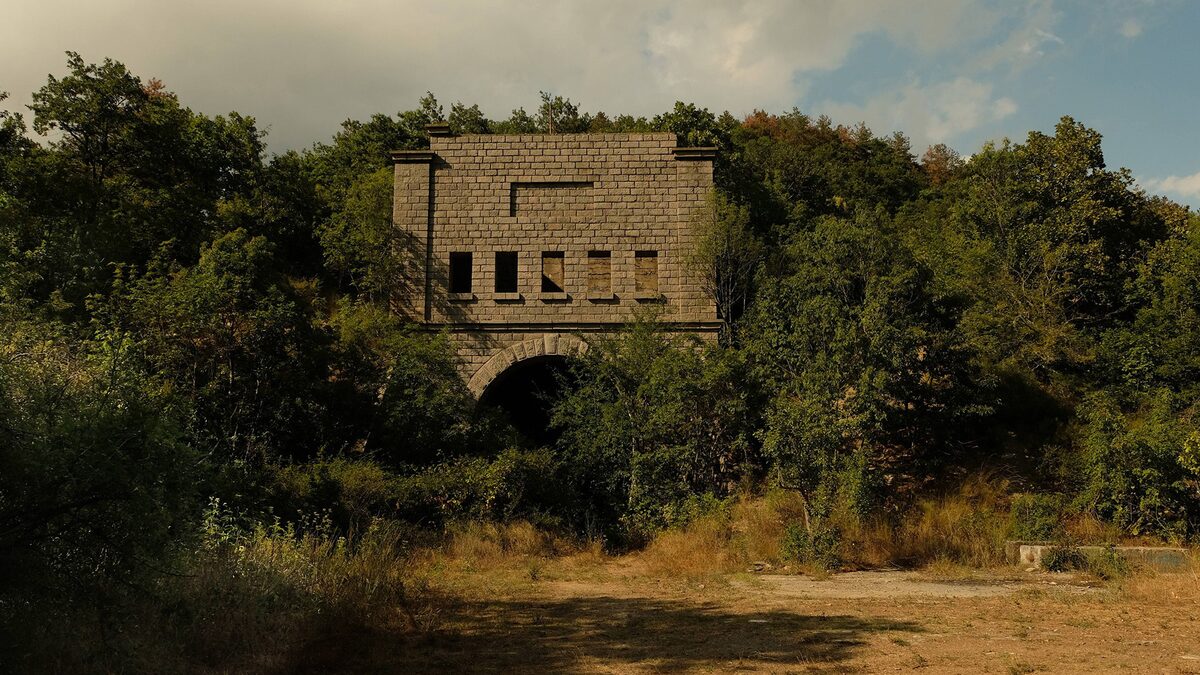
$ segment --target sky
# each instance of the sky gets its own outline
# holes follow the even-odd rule
[[[65,50],[77,51],[88,61],[119,60],[144,79],[158,77],[190,108],[210,115],[235,110],[256,117],[273,153],[328,140],[342,121],[414,108],[425,91],[432,91],[447,108],[451,102],[477,103],[491,118],[506,118],[515,107],[536,108],[542,90],[569,97],[587,111],[652,116],[681,100],[739,116],[758,110],[827,114],[840,124],[864,122],[879,135],[903,131],[919,155],[929,144],[943,142],[969,156],[988,140],[1023,139],[1030,130],[1051,132],[1057,119],[1067,114],[1102,133],[1108,166],[1128,168],[1146,190],[1200,208],[1200,39],[1200,3],[1195,0],[890,0],[623,0],[393,1],[373,0],[13,0],[0,14],[0,90],[12,94],[3,106],[20,112],[49,75],[65,72]]]

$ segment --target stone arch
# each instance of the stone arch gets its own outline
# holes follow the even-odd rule
[[[566,334],[547,334],[518,342],[496,353],[472,375],[467,385],[476,399],[480,398],[489,385],[502,373],[514,364],[529,359],[544,356],[561,356],[569,358],[581,355],[587,351],[588,344],[578,336]]]

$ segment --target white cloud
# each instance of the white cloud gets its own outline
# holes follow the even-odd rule
[[[432,90],[447,104],[455,100],[480,104],[491,117],[505,117],[514,106],[535,106],[539,89],[570,96],[586,109],[648,115],[668,109],[677,98],[739,115],[754,108],[787,109],[801,101],[809,79],[840,67],[865,34],[884,34],[902,48],[930,56],[988,33],[999,18],[979,0],[837,0],[728,2],[724,0],[615,0],[604,2],[529,1],[400,2],[377,0],[208,0],[199,3],[158,0],[46,0],[16,4],[0,23],[0,63],[6,64],[0,87],[13,93],[11,104],[23,105],[50,73],[63,73],[65,49],[78,51],[90,62],[110,55],[144,77],[158,77],[188,105],[210,114],[236,109],[270,126],[273,148],[297,147],[328,138],[342,119],[411,108],[426,90]]]
[[[1022,15],[1003,41],[984,51],[971,63],[974,69],[983,71],[1001,68],[1017,71],[1029,66],[1046,56],[1052,48],[1065,46],[1065,41],[1053,31],[1061,18],[1061,13],[1057,11],[1050,0],[1034,0],[1025,5]]]
[[[1150,179],[1143,181],[1145,188],[1152,192],[1166,193],[1183,199],[1200,200],[1200,172],[1191,175],[1179,176],[1174,175],[1159,179]]]
[[[1131,39],[1135,38],[1141,35],[1143,31],[1143,26],[1137,19],[1129,18],[1122,23],[1119,29],[1120,34],[1126,38]]]
[[[1018,104],[1009,97],[993,95],[993,85],[965,77],[928,85],[913,83],[898,89],[882,93],[861,105],[831,102],[826,102],[818,106],[820,111],[842,122],[863,121],[878,134],[900,129],[907,134],[918,152],[928,145],[941,142],[950,142],[958,135],[1010,116],[1018,110]]]

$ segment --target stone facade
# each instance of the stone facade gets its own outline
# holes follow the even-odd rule
[[[687,261],[693,245],[692,222],[712,185],[712,149],[678,148],[674,134],[495,135],[450,135],[445,127],[434,125],[429,151],[395,151],[394,223],[402,235],[405,284],[396,302],[401,311],[432,329],[449,329],[458,350],[463,375],[477,396],[502,371],[516,361],[546,355],[572,355],[587,347],[581,334],[610,331],[631,318],[639,305],[658,304],[661,320],[669,329],[713,336],[718,329],[715,306]]]

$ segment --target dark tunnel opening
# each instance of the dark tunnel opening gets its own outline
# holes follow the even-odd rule
[[[484,391],[480,398],[480,404],[500,409],[517,431],[533,443],[540,446],[554,445],[559,435],[550,428],[551,409],[563,392],[563,387],[570,379],[567,358],[556,355],[543,355],[524,360],[514,364],[499,375]]]

